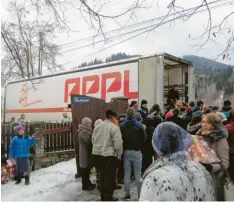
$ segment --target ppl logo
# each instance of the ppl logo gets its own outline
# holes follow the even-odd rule
[[[100,75],[94,75],[82,77],[73,78],[65,80],[64,98],[64,102],[68,104],[69,97],[74,94],[83,95],[90,95],[100,93],[100,98],[104,100],[106,100],[108,92],[109,93],[120,92],[121,96],[128,97],[126,98],[134,99],[138,98],[138,92],[130,92],[130,71],[125,69],[124,73],[118,72],[114,72],[104,73]],[[93,82],[91,86],[89,87],[87,86],[88,82]],[[73,88],[69,91],[69,86],[73,84]],[[110,85],[108,87],[109,81],[112,81]],[[120,90],[123,89],[123,92]]]

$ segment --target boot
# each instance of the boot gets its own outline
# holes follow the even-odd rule
[[[16,183],[14,184],[20,184],[21,182],[21,174],[19,174],[15,177],[16,179]]]
[[[25,185],[29,185],[30,183],[29,176],[25,176]]]
[[[95,189],[96,185],[92,184],[91,184],[87,186],[82,186],[82,190],[87,191],[91,191]]]
[[[75,174],[75,178],[77,179],[81,177],[81,175],[79,174]]]

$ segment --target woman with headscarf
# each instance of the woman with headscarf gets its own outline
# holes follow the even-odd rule
[[[209,164],[203,164],[205,167],[210,173],[213,180],[213,182],[215,190],[215,194],[216,200],[223,200],[222,182],[222,178],[223,178],[225,174],[225,170],[227,170],[229,166],[229,146],[227,140],[228,134],[226,130],[221,123],[221,119],[220,118],[217,114],[211,113],[203,116],[202,122],[202,126],[200,131],[198,131],[197,135],[202,136],[203,136],[210,146],[216,153],[220,161],[219,163]]]
[[[234,180],[234,110],[230,110],[232,111],[229,111],[227,118],[227,125],[225,125],[225,129],[226,128],[228,132],[228,136],[227,140],[230,148],[229,149],[229,164],[230,162],[229,171],[230,175],[232,179],[233,182]]]
[[[78,129],[79,149],[79,163],[81,172],[82,182],[82,190],[90,191],[94,189],[95,187],[96,186],[92,184],[89,178],[90,170],[90,166],[92,147],[91,139],[92,133],[92,121],[91,119],[86,117],[87,118],[83,118],[82,122],[83,123],[79,125]]]
[[[192,139],[188,132],[184,130],[176,124],[169,122],[166,122],[159,124],[154,133],[152,141],[153,148],[159,157],[159,159],[152,164],[146,171],[143,176],[143,182],[140,197],[140,201],[212,201],[214,198],[214,192],[212,184],[212,180],[208,172],[201,164],[188,161],[184,151],[192,144]]]

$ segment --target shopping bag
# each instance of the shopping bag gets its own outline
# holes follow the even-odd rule
[[[230,181],[225,183],[223,189],[224,187],[224,200],[227,201],[234,201],[234,186],[233,182]]]
[[[206,164],[211,164],[220,162],[220,160],[216,154],[216,152],[212,149],[204,138],[205,137],[199,136],[194,136],[193,134],[193,142],[191,146],[188,149],[186,153],[189,160]]]
[[[233,183],[229,174],[227,170],[227,169],[222,168],[222,170],[223,170],[226,177],[225,180],[223,187],[224,195],[224,200],[227,201],[234,201],[234,183]]]
[[[9,178],[7,170],[7,164],[2,164],[1,167],[1,184],[5,184],[8,183],[9,179]]]
[[[16,163],[14,159],[11,158],[6,161],[7,163],[7,167],[6,165],[8,176],[10,180],[14,178],[16,174]]]

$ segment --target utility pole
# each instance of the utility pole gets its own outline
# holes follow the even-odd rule
[[[39,46],[38,61],[38,75],[41,75],[42,73],[43,58],[43,33],[41,32],[39,32]]]

